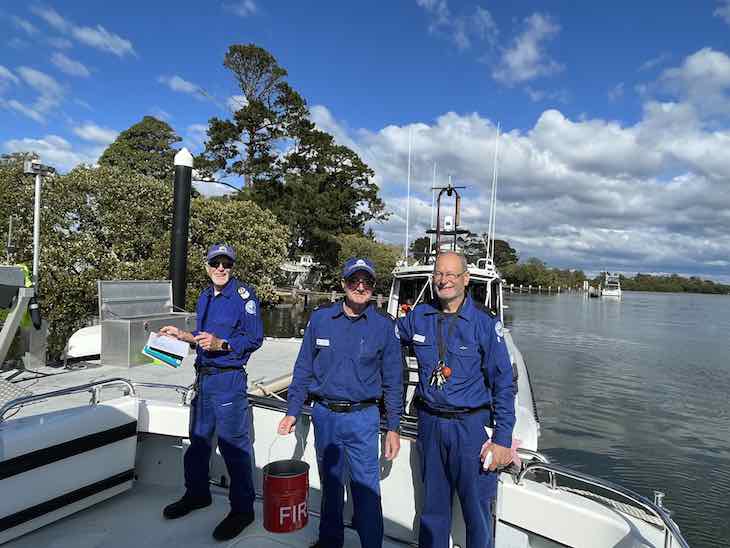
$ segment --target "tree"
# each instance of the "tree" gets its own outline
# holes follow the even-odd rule
[[[43,315],[50,323],[49,349],[52,355],[58,355],[69,335],[97,313],[96,281],[112,279],[166,279],[168,275],[172,202],[172,184],[125,170],[105,167],[94,168],[80,167],[63,176],[48,178],[45,185],[42,217],[40,301]],[[191,208],[190,239],[188,262],[188,288],[186,308],[192,311],[198,293],[206,282],[203,266],[205,249],[211,243],[223,241],[235,246],[238,254],[237,273],[254,286],[262,300],[270,302],[274,298],[272,275],[286,256],[288,230],[254,203],[224,199],[193,198]],[[17,225],[18,262],[31,262],[32,208],[28,208],[28,196],[32,195],[32,178],[19,176],[19,168],[0,167],[0,187],[3,193],[3,203],[17,204],[26,201],[23,207],[31,210],[31,219],[22,218]],[[7,211],[0,208],[0,223],[7,223]],[[155,200],[140,200],[138,196],[154,196]]]
[[[428,255],[429,253],[431,242],[430,238],[427,236],[423,236],[416,239],[412,242],[410,247],[410,251],[414,257],[419,258],[423,257]]]
[[[269,52],[253,44],[229,46],[223,65],[233,73],[243,97],[231,120],[226,120],[215,117],[209,121],[208,138],[205,151],[196,162],[200,170],[211,174],[217,171],[242,176],[249,186],[256,186],[260,183],[272,182],[279,179],[277,142],[287,134],[287,128],[308,116],[304,100],[284,80],[287,73]]]
[[[195,166],[210,173],[218,171],[243,177],[249,183],[236,199],[251,200],[274,213],[281,222],[289,227],[291,236],[289,248],[290,257],[301,251],[312,253],[318,261],[334,268],[338,254],[337,234],[364,234],[366,222],[384,220],[387,216],[373,179],[374,173],[351,148],[335,143],[333,136],[316,128],[312,121],[305,101],[285,80],[287,73],[269,52],[253,44],[230,46],[223,64],[233,73],[244,99],[230,119],[210,119],[206,149]]]
[[[150,116],[145,116],[142,120],[121,133],[116,139],[103,153],[99,159],[99,165],[107,167],[116,167],[123,171],[128,170],[132,172],[162,180],[171,180],[174,174],[174,156],[176,152],[171,145],[182,140],[167,123]]]
[[[326,286],[336,289],[340,289],[341,267],[347,259],[354,257],[365,257],[370,259],[375,266],[377,281],[375,293],[388,295],[392,281],[392,272],[400,255],[401,251],[399,247],[378,242],[364,236],[356,234],[348,234],[337,237],[338,253],[336,264],[332,266],[326,266],[323,275],[323,281]]]

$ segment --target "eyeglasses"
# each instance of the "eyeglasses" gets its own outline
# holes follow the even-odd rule
[[[366,277],[353,277],[345,280],[345,284],[349,289],[354,290],[358,288],[361,283],[365,290],[371,290],[375,287],[375,282],[372,278]]]
[[[459,273],[447,272],[434,272],[433,277],[434,280],[441,280],[454,281],[466,273],[465,271]]]
[[[231,269],[233,265],[233,262],[226,260],[213,259],[208,262],[208,266],[214,269],[218,269],[221,266],[227,270]]]

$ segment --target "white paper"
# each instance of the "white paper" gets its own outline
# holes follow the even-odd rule
[[[181,360],[188,355],[190,348],[188,343],[169,336],[159,334],[152,332],[148,338],[147,347],[170,354],[174,356],[179,356]]]

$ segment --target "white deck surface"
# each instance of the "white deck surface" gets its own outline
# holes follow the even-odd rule
[[[132,490],[21,537],[5,545],[9,548],[137,548],[168,547],[177,548],[210,547],[242,548],[307,547],[317,539],[318,518],[310,516],[308,525],[300,531],[282,534],[268,533],[263,526],[263,507],[260,500],[256,505],[256,520],[239,537],[227,542],[217,542],[212,537],[212,532],[218,523],[227,515],[229,508],[227,494],[214,494],[212,505],[176,520],[167,520],[162,517],[163,507],[183,495],[180,489],[166,486],[137,484]],[[360,547],[356,532],[346,529],[345,547]],[[384,547],[405,546],[385,541]]]
[[[12,380],[29,379],[13,385],[28,390],[35,394],[41,394],[110,378],[119,377],[135,382],[158,383],[189,387],[194,381],[195,376],[193,365],[195,354],[191,353],[179,368],[156,364],[139,365],[131,368],[113,367],[93,363],[85,364],[85,368],[69,370],[45,367],[33,370],[50,376],[41,377],[27,371]],[[301,343],[301,339],[283,339],[267,338],[260,349],[253,353],[247,365],[249,391],[256,389],[256,384],[264,384],[281,377],[291,374]],[[22,408],[14,417],[27,416],[64,408],[74,405],[83,405],[89,403],[89,393],[84,393],[51,399]],[[153,398],[157,400],[180,402],[181,396],[173,391],[139,387],[136,391],[141,398]],[[7,378],[13,372],[4,372],[0,378]],[[15,411],[11,411],[6,418],[10,418]]]

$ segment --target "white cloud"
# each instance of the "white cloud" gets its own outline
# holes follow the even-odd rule
[[[609,101],[613,102],[623,97],[625,89],[625,86],[623,82],[620,82],[610,89],[607,94]]]
[[[7,68],[1,65],[0,66],[0,91],[2,91],[4,85],[8,83],[19,84],[19,79]]]
[[[231,112],[236,112],[248,104],[245,96],[241,95],[233,95],[226,100],[226,104],[228,108]]]
[[[173,119],[173,115],[157,106],[150,108],[149,113],[150,115],[160,120],[168,122]]]
[[[61,85],[52,77],[38,70],[25,66],[21,66],[16,71],[24,83],[25,83],[37,92],[38,96],[33,104],[29,105],[14,99],[0,103],[4,108],[12,110],[41,123],[45,122],[46,116],[56,107],[61,103],[64,95],[64,91]]]
[[[463,50],[471,48],[475,39],[484,40],[493,45],[496,41],[498,34],[498,28],[490,12],[477,5],[473,14],[468,14],[453,15],[446,0],[416,0],[417,5],[425,10],[431,17],[429,32],[448,36],[456,45],[458,49]]]
[[[238,0],[234,2],[224,4],[224,8],[228,11],[237,15],[241,17],[246,17],[254,15],[258,12],[258,7],[254,0]]]
[[[42,162],[49,164],[62,172],[67,171],[80,164],[95,164],[101,152],[99,149],[75,150],[68,141],[57,135],[50,134],[40,139],[28,138],[7,140],[2,145],[2,149],[6,152],[35,152],[39,154]]]
[[[57,52],[52,55],[51,60],[53,64],[63,72],[69,75],[83,77],[89,77],[91,73],[87,67],[80,62],[70,58],[59,52]]]
[[[102,127],[90,122],[88,122],[80,126],[73,128],[73,132],[82,139],[102,145],[107,145],[114,141],[118,135],[118,131],[111,129]]]
[[[201,88],[195,84],[184,79],[177,75],[169,76],[162,75],[158,77],[158,82],[164,84],[172,90],[178,92],[190,94],[200,98]]]
[[[646,61],[639,67],[639,71],[645,71],[650,70],[656,67],[665,63],[670,59],[670,55],[665,52],[657,56]]]
[[[58,96],[62,95],[62,87],[54,78],[38,70],[24,66],[20,66],[17,70],[21,77],[26,83],[37,91],[42,94],[49,95]]]
[[[126,55],[137,55],[131,42],[99,25],[92,27],[75,25],[72,21],[64,17],[51,7],[35,6],[30,10],[55,29],[63,34],[70,36],[79,42],[102,51],[122,57]]]
[[[497,233],[520,251],[522,257],[537,256],[556,266],[596,271],[608,268],[634,272],[675,272],[729,279],[730,235],[727,230],[730,220],[730,164],[726,161],[730,142],[729,125],[709,127],[703,122],[700,89],[723,89],[725,57],[692,54],[647,89],[667,92],[667,77],[683,85],[675,87],[673,101],[646,96],[640,120],[633,124],[587,117],[572,118],[554,108],[543,112],[528,131],[512,130],[501,135],[497,225]],[[384,127],[378,131],[350,130],[321,105],[311,108],[315,123],[358,152],[373,170],[387,208],[394,213],[386,223],[372,225],[379,238],[402,246],[405,225],[405,190],[409,130],[413,132],[411,235],[416,238],[429,226],[433,165],[437,163],[437,183],[443,186],[451,175],[455,184],[466,185],[463,216],[465,227],[478,232],[486,231],[496,123],[477,114],[445,113],[432,122]],[[688,86],[693,76],[696,80],[691,94]]]
[[[4,101],[0,100],[0,105],[8,109],[13,110],[37,122],[41,123],[45,123],[45,116],[40,112],[16,100]]]
[[[664,90],[692,104],[705,115],[713,116],[720,114],[730,115],[730,57],[725,53],[708,48],[704,48],[686,57],[680,66],[667,69],[661,74],[658,85]]]
[[[37,34],[38,30],[33,24],[26,20],[22,18],[15,16],[11,16],[11,19],[16,27],[22,30],[31,36]]]
[[[714,11],[713,14],[714,16],[719,17],[727,24],[730,25],[730,0],[720,0],[719,5]]]
[[[70,49],[74,46],[71,41],[67,39],[58,37],[52,37],[47,39],[48,43],[53,47],[57,49]]]
[[[549,57],[544,48],[544,43],[556,37],[560,31],[560,27],[550,16],[534,13],[525,19],[526,29],[522,34],[516,37],[512,45],[503,51],[499,64],[492,70],[492,75],[495,80],[507,85],[525,82],[539,77],[552,75],[563,70],[563,66]]]
[[[202,151],[204,148],[204,144],[208,137],[207,134],[208,124],[192,124],[187,127],[185,143],[183,144],[189,145],[190,150]]]

